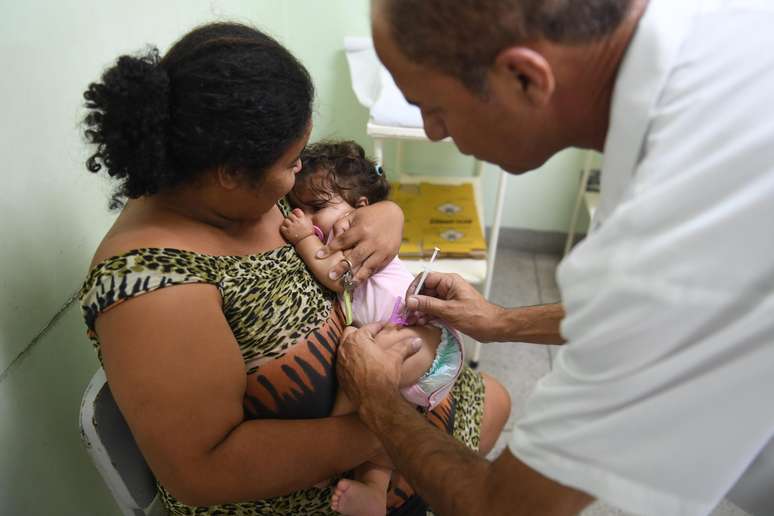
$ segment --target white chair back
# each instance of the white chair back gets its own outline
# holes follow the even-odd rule
[[[155,480],[113,398],[105,377],[104,369],[100,368],[94,375],[85,392],[81,403],[80,418],[81,438],[90,456],[123,514],[127,516],[162,516],[168,514],[157,493]]]

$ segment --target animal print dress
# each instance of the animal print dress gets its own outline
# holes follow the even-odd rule
[[[246,256],[212,256],[179,249],[161,248],[137,249],[101,262],[91,270],[80,292],[80,299],[89,335],[99,355],[99,341],[95,332],[95,321],[99,315],[128,299],[175,285],[201,283],[217,285],[222,298],[223,312],[239,345],[244,361],[248,384],[244,399],[245,418],[298,419],[326,417],[332,410],[337,388],[335,361],[339,338],[343,329],[343,318],[334,294],[317,283],[291,245],[286,245],[268,252]],[[307,489],[263,500],[206,507],[191,507],[178,502],[163,486],[158,485],[160,494],[171,515],[313,515],[336,514],[330,509],[331,487]],[[426,414],[429,421],[473,449],[478,448],[485,387],[480,376],[466,367],[449,397],[432,412]],[[402,478],[394,474],[388,495],[388,515],[425,514],[426,507]],[[281,207],[285,213],[288,205],[281,203]]]

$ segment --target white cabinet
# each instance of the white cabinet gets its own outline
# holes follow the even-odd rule
[[[403,141],[428,141],[423,128],[411,128],[379,125],[369,121],[366,132],[374,140],[374,156],[379,164],[384,164],[384,144],[386,140],[395,140],[397,145],[396,154],[396,161],[393,167],[401,183],[418,183],[423,181],[440,184],[458,184],[466,182],[472,183],[480,222],[484,233],[484,217],[481,178],[483,162],[475,160],[471,176],[454,176],[422,175],[416,172],[412,173],[403,168]],[[485,297],[489,298],[492,282],[493,274],[507,181],[507,173],[500,169],[499,173],[493,223],[487,245],[486,259],[458,258],[442,258],[435,261],[433,267],[435,271],[457,273],[469,282],[478,285]],[[420,272],[425,264],[424,260],[406,259],[402,261],[414,275]],[[473,367],[477,367],[482,343],[476,343],[475,350],[470,362]],[[451,143],[450,138],[443,141]]]

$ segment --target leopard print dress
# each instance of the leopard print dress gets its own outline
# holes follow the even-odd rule
[[[300,419],[326,417],[332,410],[336,392],[335,358],[339,339],[344,326],[342,314],[334,294],[318,284],[292,246],[286,245],[269,252],[246,256],[212,256],[184,250],[167,248],[141,248],[104,260],[91,270],[80,292],[80,300],[89,336],[101,358],[99,341],[95,331],[95,321],[100,314],[131,298],[176,285],[205,283],[217,286],[222,297],[223,312],[239,345],[244,361],[248,384],[244,399],[245,418]],[[191,507],[180,503],[162,485],[157,486],[169,513],[177,515],[314,515],[336,514],[330,509],[331,487],[311,488],[263,500],[206,507]],[[446,431],[472,449],[478,448],[484,397],[484,388],[481,376],[466,368],[460,376],[450,396],[426,416],[429,422]],[[388,515],[425,514],[426,506],[401,476],[394,473],[388,496]]]

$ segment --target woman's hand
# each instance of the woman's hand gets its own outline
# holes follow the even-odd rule
[[[415,279],[407,290],[406,306],[409,311],[409,321],[424,324],[431,318],[441,319],[454,328],[470,336],[480,342],[490,342],[499,338],[499,323],[504,309],[487,301],[475,288],[458,275],[432,272],[427,275],[420,295],[413,295],[420,276]]]
[[[359,208],[337,221],[333,228],[334,238],[329,244],[318,252],[317,258],[322,259],[337,251],[343,251],[346,258],[352,265],[355,283],[363,282],[390,262],[398,253],[402,239],[403,221],[403,212],[394,202],[384,201],[372,205]],[[330,270],[331,279],[337,279],[347,272],[347,262],[340,262]]]

